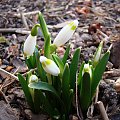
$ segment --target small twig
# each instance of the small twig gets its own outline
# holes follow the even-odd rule
[[[14,78],[18,81],[18,77],[13,74],[12,74],[1,68],[0,67],[0,71],[1,71],[9,75]]]
[[[14,78],[12,81],[7,84],[2,86],[1,89],[2,89],[12,84],[15,80]],[[13,75],[16,74],[20,67],[20,65],[13,74]]]
[[[103,119],[104,120],[109,120],[108,116],[105,110],[103,103],[100,101],[98,101],[97,104],[99,108],[101,115]]]
[[[30,34],[31,31],[26,30],[22,29],[18,29],[14,32],[22,34]]]
[[[113,70],[104,72],[103,78],[105,79],[113,77],[119,77],[120,75],[120,69],[111,69]]]
[[[27,30],[29,30],[29,27],[27,23],[26,18],[22,12],[21,10],[20,12],[21,18],[23,22],[23,23]]]
[[[16,33],[25,34],[29,34],[31,32],[29,31],[24,29],[26,28],[0,28],[0,33]]]
[[[35,72],[33,71],[37,70],[37,68],[33,68],[35,69],[32,69],[29,71],[21,75],[25,76],[28,72]]]
[[[111,38],[108,36],[104,33],[98,29],[97,28],[97,33],[98,33],[104,37],[105,41],[107,41]]]
[[[98,86],[96,90],[95,100],[95,104],[96,104],[98,100],[99,88]]]
[[[37,14],[41,11],[34,11],[30,12],[24,13],[23,12],[24,16],[35,15],[33,14]],[[21,17],[20,13],[16,14],[14,14],[14,16],[19,17]]]
[[[0,93],[4,98],[7,104],[9,104],[9,103],[5,95],[0,88]]]

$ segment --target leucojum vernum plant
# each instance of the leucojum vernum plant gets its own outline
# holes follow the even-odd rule
[[[22,74],[18,74],[18,77],[25,95],[27,101],[31,109],[34,113],[38,113],[42,111],[48,114],[51,118],[51,119],[58,120],[69,120],[69,116],[72,112],[74,107],[73,105],[73,101],[75,94],[75,87],[76,81],[77,81],[80,100],[80,104],[82,112],[85,113],[90,105],[95,93],[97,87],[101,79],[102,75],[105,70],[108,59],[110,54],[109,50],[104,54],[103,54],[101,58],[101,54],[103,45],[103,40],[100,44],[94,56],[94,60],[89,60],[87,64],[83,61],[80,67],[80,70],[78,70],[78,66],[80,57],[80,48],[77,48],[74,53],[70,63],[67,63],[67,61],[69,54],[70,49],[70,45],[68,45],[64,54],[63,58],[60,58],[57,53],[56,50],[58,47],[64,45],[72,36],[78,26],[78,20],[74,20],[61,29],[57,36],[56,37],[53,41],[53,44],[51,41],[51,37],[45,21],[42,14],[39,12],[38,16],[39,24],[34,25],[32,29],[30,34],[25,41],[23,48],[24,55],[25,57],[25,61],[27,65],[29,70],[25,76],[20,75]],[[44,50],[38,49],[39,48],[36,43],[37,39],[38,31],[38,29],[40,29],[44,38]]]

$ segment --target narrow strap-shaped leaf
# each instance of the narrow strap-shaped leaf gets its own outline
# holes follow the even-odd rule
[[[64,55],[62,59],[63,64],[65,64],[69,55],[70,47],[70,45],[68,45]]]
[[[100,59],[101,54],[103,46],[103,41],[101,41],[95,53],[93,61],[93,68],[94,66],[95,68],[98,63]]]
[[[81,85],[80,98],[81,109],[85,112],[86,112],[89,106],[91,99],[91,83],[90,76],[88,72],[85,72],[81,81]]]
[[[44,81],[45,83],[46,79],[46,75],[39,60],[40,54],[39,56],[39,52],[36,48],[35,53],[35,55],[37,67],[37,72],[41,79],[41,81]]]
[[[80,85],[82,77],[82,73],[84,66],[85,62],[83,61],[80,67],[79,73],[78,76],[77,84]]]
[[[60,98],[56,91],[53,87],[53,86],[45,82],[40,81],[37,83],[30,83],[28,86],[31,88],[41,90],[48,92],[50,92],[56,96],[56,99],[57,97],[61,105],[63,105],[63,103]]]
[[[70,76],[70,72],[68,64],[65,64],[65,67],[63,72],[62,81],[62,94],[63,100],[67,110],[68,112],[69,105],[68,107],[69,104],[68,103],[70,98],[69,97],[69,82]]]
[[[30,57],[25,59],[25,61],[29,69],[34,69],[36,66],[35,54],[32,55],[34,56],[30,56]]]
[[[92,98],[94,94],[98,84],[99,84],[100,81],[105,70],[106,66],[107,63],[109,58],[110,52],[109,50],[108,52],[106,52],[97,65],[94,71],[92,82],[91,89],[91,93],[92,97],[91,95]]]
[[[80,49],[78,48],[75,52],[73,56],[72,61],[70,67],[70,88],[73,89],[75,88],[76,74],[78,66],[78,64],[80,56]]]
[[[67,104],[68,104],[68,109],[67,107],[69,113],[70,111],[73,99],[74,91],[75,90],[71,89],[69,91],[69,100]]]
[[[35,113],[39,113],[40,111],[40,106],[42,106],[42,104],[41,99],[42,99],[40,95],[40,90],[38,90],[34,89],[34,103]]]
[[[64,67],[64,65],[60,58],[55,54],[52,55],[54,62],[55,60],[55,62],[59,67],[60,71],[60,75],[64,74],[63,73]]]
[[[51,118],[58,115],[58,114],[55,113],[54,108],[52,105],[52,103],[51,105],[48,98],[47,98],[45,93],[40,90],[38,90],[39,92],[39,99],[37,100],[37,93],[36,96],[36,103],[37,101],[40,102],[39,104],[42,104],[41,108],[43,112],[46,112]],[[50,97],[50,99],[51,99],[51,98]],[[41,101],[39,101],[39,100],[40,100]],[[34,104],[35,104],[35,103],[34,102]],[[37,106],[37,103],[36,104]]]
[[[34,106],[31,94],[29,90],[28,84],[27,83],[23,76],[20,74],[18,74],[18,78],[19,80],[25,95],[26,99],[27,99],[28,103],[31,107],[33,112],[35,112],[34,107]]]

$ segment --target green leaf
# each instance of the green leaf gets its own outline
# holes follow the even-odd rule
[[[68,45],[65,53],[62,60],[63,64],[65,64],[69,55],[70,47],[70,45]]]
[[[69,92],[69,100],[67,104],[68,104],[68,110],[70,113],[70,109],[72,104],[74,94],[74,90],[72,89],[70,89]]]
[[[62,106],[63,104],[58,94],[54,88],[53,87],[53,86],[45,82],[40,81],[37,83],[30,83],[28,86],[31,88],[41,90],[52,93],[53,94],[54,94],[59,101]]]
[[[62,76],[64,68],[64,65],[60,58],[55,54],[52,55],[53,59],[58,66],[59,66],[60,72],[60,76]]]
[[[80,56],[80,49],[78,49],[80,48],[76,49],[75,53],[74,53],[70,67],[70,88],[73,89],[74,89],[75,85],[76,78],[76,74],[78,67],[77,69],[78,65],[78,64]]]
[[[18,74],[18,78],[22,87],[23,90],[28,103],[32,109],[33,113],[34,111],[35,113],[34,106],[31,94],[29,90],[28,84],[27,83],[23,76],[20,74]]]
[[[81,109],[85,112],[86,112],[88,108],[91,101],[91,83],[90,76],[88,72],[85,72],[82,79],[81,80],[81,85],[80,98]]]
[[[69,96],[70,98],[69,93],[69,88],[70,90],[69,86],[70,74],[70,72],[69,67],[67,63],[66,62],[65,66],[62,78],[62,95],[64,103],[66,107],[67,111],[70,111],[67,109],[71,107],[67,106],[70,105],[68,103],[70,99]]]
[[[44,96],[42,92],[40,90],[34,89],[34,103],[35,113],[39,113],[40,112],[40,108],[43,104],[44,102],[43,99],[44,101]]]
[[[29,69],[33,69],[37,66],[36,65],[35,52],[32,57],[31,55],[30,57],[25,59],[27,65]]]
[[[37,72],[40,78],[42,79],[40,80],[46,82],[46,75],[39,60],[40,55],[38,50],[36,48],[35,50],[35,55],[37,67]]]
[[[83,61],[80,67],[79,73],[78,76],[77,84],[80,85],[82,77],[82,72],[84,67],[85,61]]]
[[[103,46],[103,41],[101,41],[98,47],[94,56],[93,64],[93,68],[94,66],[95,68],[98,63],[100,59],[101,54]]]
[[[93,96],[100,81],[104,72],[109,58],[110,52],[108,52],[110,51],[106,52],[97,65],[94,70],[93,79],[92,78],[91,92],[91,97],[93,97]]]

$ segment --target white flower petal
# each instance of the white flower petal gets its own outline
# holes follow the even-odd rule
[[[60,71],[58,67],[55,63],[55,62],[51,60],[46,58],[47,57],[41,56],[40,57],[40,61],[42,64],[44,70],[48,73],[55,76],[59,76],[57,75],[61,72]]]
[[[33,54],[33,53],[35,49],[37,36],[33,36],[30,34],[27,38],[24,44],[23,50],[25,55],[28,56],[34,55]]]
[[[56,37],[53,43],[55,45],[58,47],[66,43],[72,36],[76,29],[78,25],[78,20],[75,20],[73,21],[61,29],[61,30]]]

